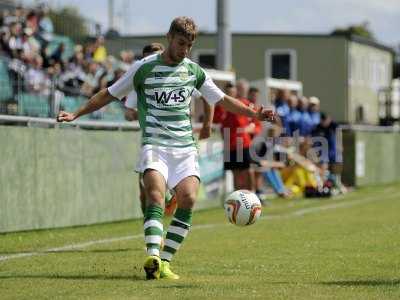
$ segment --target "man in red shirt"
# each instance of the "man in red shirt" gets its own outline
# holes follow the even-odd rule
[[[238,189],[243,189],[254,190],[255,186],[254,181],[254,174],[251,173],[250,164],[252,161],[250,155],[250,147],[252,139],[252,135],[256,135],[261,130],[261,126],[257,126],[252,120],[245,116],[226,112],[225,117],[222,122],[222,126],[225,145],[225,157],[224,168],[233,172],[235,190]],[[225,87],[225,93],[233,97],[237,97],[241,102],[251,107],[250,101],[246,98],[248,90],[248,84],[243,80],[239,80],[236,86],[229,84]]]

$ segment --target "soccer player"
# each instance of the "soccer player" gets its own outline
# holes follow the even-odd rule
[[[203,125],[200,131],[199,139],[205,139],[211,136],[211,129],[214,111],[214,107],[209,104],[206,101],[197,90],[193,90],[196,94],[196,98],[201,98],[204,108],[204,114]],[[125,112],[125,117],[128,121],[132,121],[137,119],[137,94],[133,91],[128,94],[125,104],[126,111]],[[177,202],[175,195],[170,196],[174,191],[167,191],[165,201],[165,214],[169,215],[173,214],[176,208]],[[156,53],[162,53],[164,50],[164,46],[160,43],[152,43],[147,45],[143,47],[142,54],[143,58]],[[146,202],[146,198],[144,189],[143,178],[142,174],[140,174],[139,179],[139,190],[140,188],[139,198],[141,203],[141,207],[143,215],[145,215]]]
[[[197,36],[197,27],[190,17],[177,17],[172,22],[167,36],[168,44],[167,49],[161,54],[154,54],[135,63],[124,76],[110,87],[102,90],[95,95],[82,107],[73,113],[61,111],[57,117],[58,121],[72,121],[81,116],[92,112],[117,99],[121,99],[132,91],[137,92],[139,121],[142,131],[142,146],[138,171],[143,174],[147,205],[144,226],[144,233],[147,252],[144,267],[147,279],[157,279],[161,278],[174,279],[180,278],[170,268],[170,263],[189,231],[192,221],[192,210],[195,203],[200,181],[198,155],[190,119],[190,103],[192,91],[196,88],[210,104],[219,103],[228,111],[260,120],[273,120],[274,113],[261,107],[255,110],[243,104],[236,99],[225,95],[214,83],[202,68],[187,58]],[[178,206],[166,234],[165,245],[160,253],[160,245],[163,235],[163,205],[166,186],[175,190],[177,196]]]

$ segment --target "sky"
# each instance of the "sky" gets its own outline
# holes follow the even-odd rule
[[[368,21],[370,28],[375,35],[377,40],[389,46],[396,46],[400,44],[400,0],[280,0],[276,1],[266,0],[230,0],[230,6],[229,10],[232,32],[305,33],[330,33],[335,27],[343,27]],[[121,34],[136,34],[165,33],[174,17],[181,15],[191,16],[203,31],[216,31],[216,0],[158,0],[154,1],[120,0],[114,0],[116,26]],[[82,15],[101,24],[103,28],[108,28],[108,0],[49,0],[44,2],[56,7],[68,5],[78,7]],[[36,3],[40,0],[24,0],[23,3]]]

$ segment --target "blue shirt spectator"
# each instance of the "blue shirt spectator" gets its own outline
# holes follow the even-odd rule
[[[315,127],[313,123],[309,111],[308,113],[309,104],[309,100],[305,97],[304,96],[298,99],[298,111],[299,109],[301,115],[300,120],[299,128],[300,134],[300,136],[310,136],[312,131]]]
[[[283,100],[279,98],[275,100],[275,107],[277,115],[280,117],[282,124],[282,126],[284,129],[285,130],[284,135],[289,135],[290,133],[290,129],[289,125],[288,118],[290,111],[290,109],[286,101]]]
[[[288,121],[290,130],[288,134],[292,137],[297,130],[299,132],[296,134],[300,134],[300,132],[302,113],[296,108],[291,108],[288,117]]]
[[[303,136],[310,136],[312,132],[312,131],[315,127],[315,126],[311,117],[310,113],[306,110],[307,111],[301,111],[300,126],[299,131],[300,129],[300,135]]]
[[[309,109],[308,107],[309,112],[314,128],[319,125],[321,120],[320,105],[320,100],[316,97],[310,97],[309,102]]]
[[[319,125],[314,129],[312,133],[313,137],[321,137],[326,139],[328,145],[328,149],[324,149],[322,152],[321,161],[323,163],[337,163],[337,153],[336,134],[336,130],[338,126],[334,121],[332,121],[331,117],[321,113],[321,121]],[[315,141],[314,147],[319,147],[324,146],[319,142]]]

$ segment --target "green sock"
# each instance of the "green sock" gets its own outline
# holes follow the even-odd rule
[[[192,221],[192,209],[185,209],[177,208],[166,235],[165,244],[163,249],[161,253],[161,260],[171,261],[172,257],[176,253],[189,231]]]
[[[159,256],[160,254],[160,246],[163,236],[163,227],[162,220],[164,212],[162,207],[155,205],[151,205],[146,208],[145,216],[144,231],[145,241],[148,255],[152,255]]]

